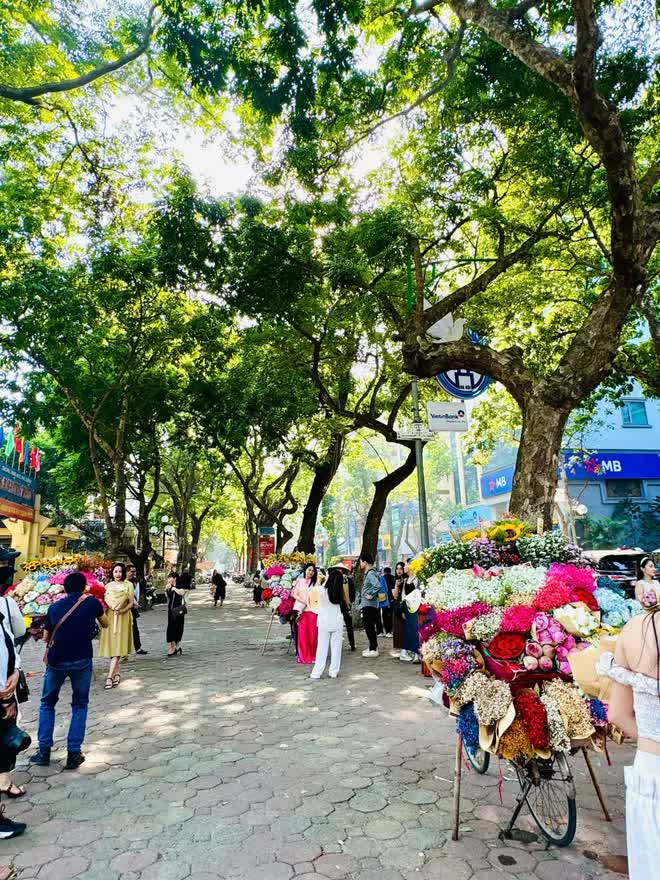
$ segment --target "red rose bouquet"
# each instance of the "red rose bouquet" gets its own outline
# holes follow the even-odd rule
[[[488,646],[488,651],[490,655],[496,659],[506,661],[512,661],[518,659],[525,649],[525,637],[520,633],[508,633],[500,632],[491,640]]]

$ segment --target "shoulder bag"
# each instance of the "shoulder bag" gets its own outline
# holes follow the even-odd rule
[[[174,619],[178,619],[181,618],[187,614],[186,598],[184,593],[184,595],[182,598],[182,603],[176,606],[172,605],[171,610],[171,614]]]
[[[43,657],[43,661],[46,665],[48,662],[48,652],[55,642],[55,637],[57,632],[61,626],[82,603],[86,599],[88,598],[88,594],[82,594],[75,604],[72,607],[57,623],[53,629],[46,643],[46,649]]]
[[[28,701],[30,693],[25,674],[23,670],[19,669],[19,676],[15,691],[15,696],[18,703],[24,703]],[[5,619],[8,621],[10,630],[15,644],[16,640],[11,619],[11,615],[7,599],[8,598],[4,597],[5,601],[5,611],[6,609]],[[15,653],[20,653],[17,648]]]

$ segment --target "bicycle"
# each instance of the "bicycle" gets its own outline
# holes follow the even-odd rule
[[[559,847],[565,847],[571,844],[576,833],[577,815],[575,782],[566,753],[557,751],[547,759],[536,758],[515,760],[510,762],[514,769],[521,789],[512,816],[506,829],[502,831],[500,836],[504,839],[511,839],[513,828],[525,802],[539,830],[548,842]]]

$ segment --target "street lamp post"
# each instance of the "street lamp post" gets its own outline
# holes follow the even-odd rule
[[[416,436],[415,441],[416,467],[418,487],[418,499],[420,523],[420,537],[422,545],[422,550],[428,548],[430,543],[429,534],[426,491],[425,482],[423,452],[424,444],[421,436]],[[413,419],[415,425],[422,425],[420,413],[418,387],[417,378],[413,378],[412,384]]]
[[[165,555],[166,533],[167,523],[169,522],[169,518],[166,514],[161,517],[162,531],[162,560],[163,568],[165,568]]]

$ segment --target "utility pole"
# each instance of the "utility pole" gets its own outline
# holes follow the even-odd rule
[[[416,467],[418,486],[418,498],[420,525],[420,536],[423,550],[428,548],[430,543],[428,521],[426,493],[423,456],[424,442],[421,437],[424,426],[421,420],[417,377],[412,379],[413,425],[413,429],[416,433],[415,440]]]

